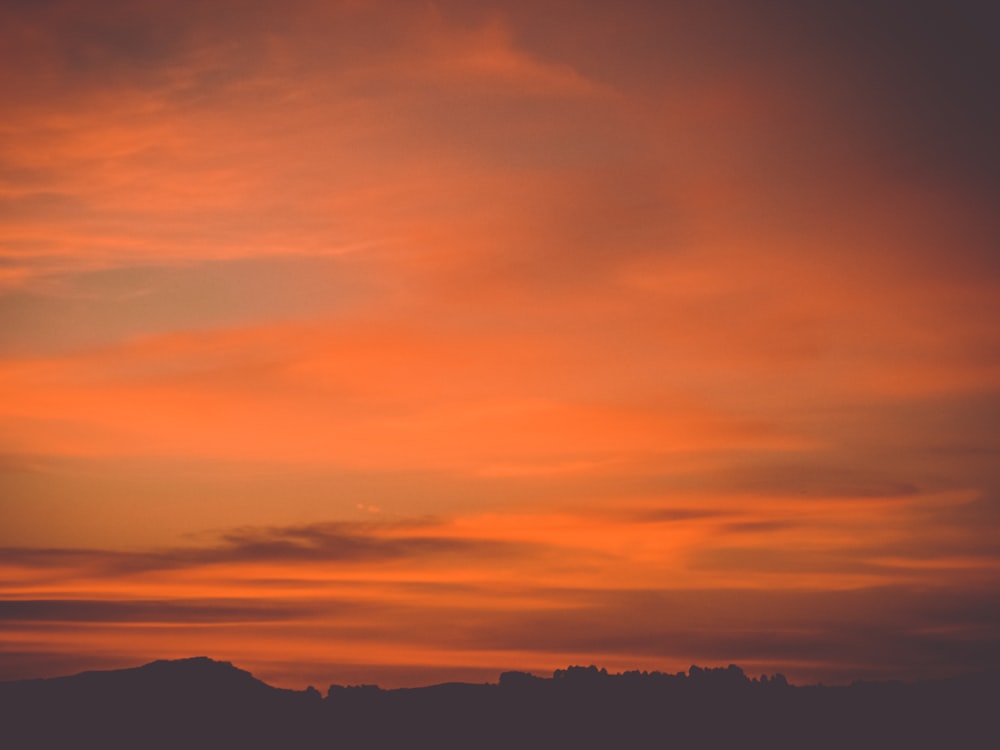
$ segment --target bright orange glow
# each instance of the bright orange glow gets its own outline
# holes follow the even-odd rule
[[[684,3],[433,2],[208,1],[183,12],[172,5],[52,1],[0,8],[0,530],[0,680],[207,653],[280,683],[484,681],[504,669],[551,670],[571,663],[675,671],[694,663],[734,663],[800,680],[930,676],[995,665],[1000,577],[1000,289],[993,110],[992,45],[979,49],[974,24],[954,21],[971,66],[945,54],[922,15],[888,29],[848,1],[831,10],[762,15],[735,0],[709,12]]]

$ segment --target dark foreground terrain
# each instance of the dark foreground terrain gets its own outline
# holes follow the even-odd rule
[[[915,684],[857,683],[849,687],[792,687],[781,677],[751,681],[739,668],[693,669],[686,675],[634,672],[611,676],[592,667],[560,670],[547,680],[520,673],[504,673],[497,684],[447,684],[415,689],[381,690],[372,686],[351,687],[331,686],[325,699],[316,690],[294,691],[273,688],[229,664],[198,658],[159,662],[128,670],[84,673],[64,678],[0,683],[0,746],[7,748],[213,748],[443,748],[951,748],[1000,748],[1000,672]]]

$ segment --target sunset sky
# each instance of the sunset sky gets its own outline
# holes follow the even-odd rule
[[[992,2],[416,0],[0,0],[0,679],[48,676],[200,654],[231,661],[277,686],[375,682],[387,687],[456,680],[491,681],[508,668],[547,673],[571,664],[668,671],[736,662],[752,674],[782,672],[793,682],[932,677],[1000,666],[1000,55]]]

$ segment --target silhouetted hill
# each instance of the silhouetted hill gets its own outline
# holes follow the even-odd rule
[[[324,700],[316,690],[294,691],[273,688],[232,665],[203,658],[155,662],[133,669],[84,673],[70,677],[0,683],[0,746],[15,748],[340,748],[768,748],[997,748],[1000,742],[995,714],[1000,703],[1000,672],[911,684],[858,682],[848,687],[791,686],[780,676],[751,680],[737,667],[706,669],[694,667],[686,674],[634,672],[612,675],[593,667],[569,667],[546,679],[520,672],[504,673],[497,684],[452,683],[412,689],[382,690],[375,686],[331,686]]]
[[[4,734],[17,740],[9,747],[24,748],[171,748],[284,747],[289,740],[303,740],[317,728],[310,725],[309,703],[321,704],[319,694],[273,688],[230,664],[200,657],[173,661],[158,661],[133,669],[82,673],[69,677],[0,684],[0,717]]]

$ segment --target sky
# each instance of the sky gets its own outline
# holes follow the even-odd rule
[[[0,680],[50,676],[202,654],[233,662],[275,685],[424,685],[448,680],[491,681],[508,668],[544,673],[573,664],[665,671],[738,663],[750,674],[783,672],[793,683],[938,677],[1000,666],[1000,103],[991,2],[710,2],[238,0],[3,0],[0,4],[0,609]]]

